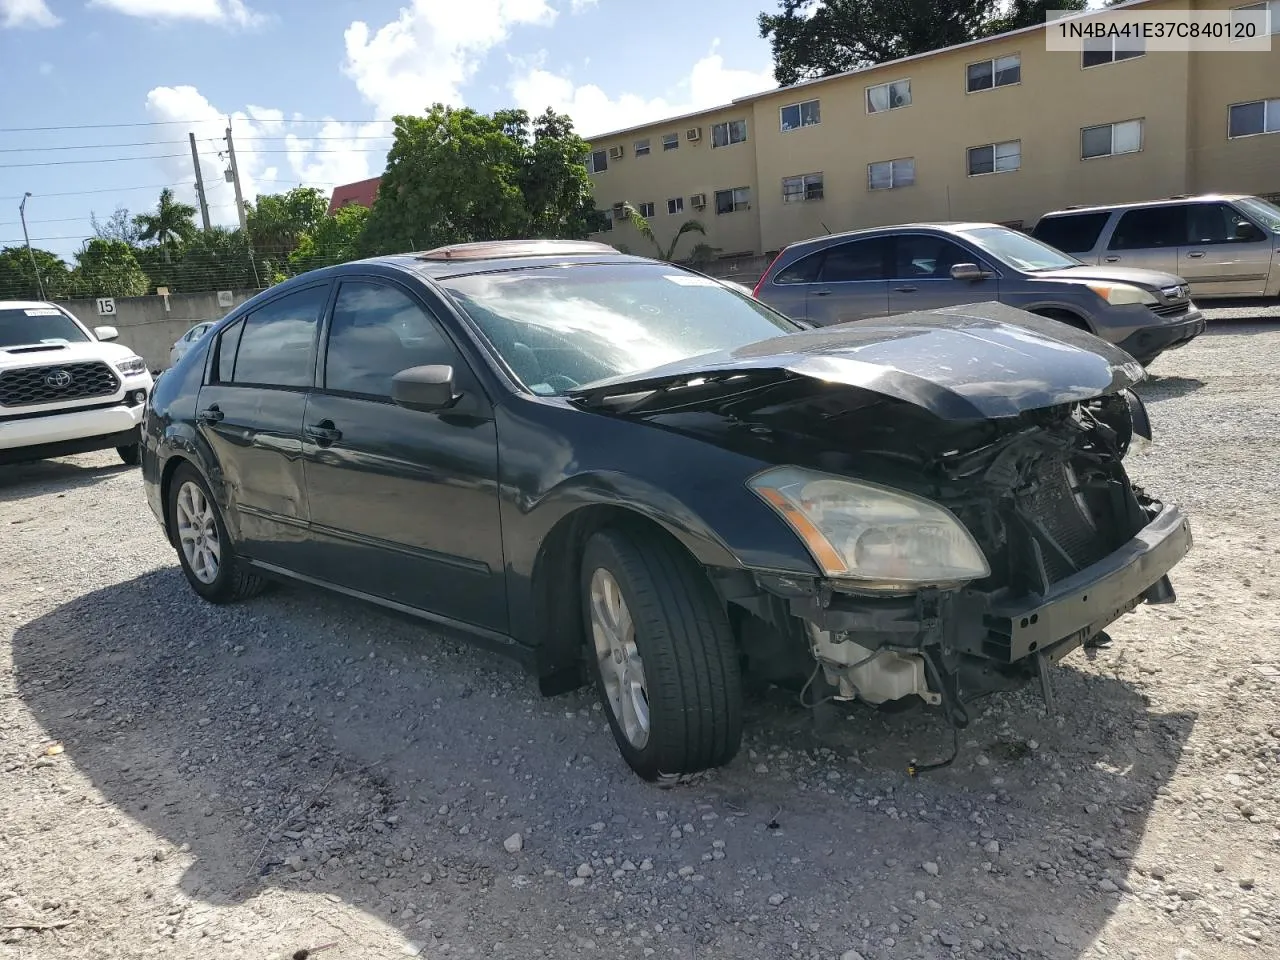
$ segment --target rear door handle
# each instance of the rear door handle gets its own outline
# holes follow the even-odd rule
[[[215,403],[208,408],[199,412],[196,417],[200,422],[207,423],[215,423],[223,420],[225,415]]]
[[[819,291],[813,291],[813,295],[821,297],[830,296],[833,291],[827,290],[821,290]]]
[[[1195,251],[1187,253],[1187,258],[1201,258],[1205,256],[1205,253],[1202,251]]]
[[[1104,257],[1104,262],[1111,263],[1117,262],[1122,258],[1115,256]]]
[[[342,433],[331,420],[325,419],[316,424],[305,426],[305,434],[316,441],[318,445],[326,446],[341,439]]]
[[[894,288],[895,292],[904,293],[912,293],[917,292],[918,288],[912,285],[905,285]]]

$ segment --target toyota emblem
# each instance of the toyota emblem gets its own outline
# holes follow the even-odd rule
[[[72,376],[68,371],[61,369],[51,370],[44,378],[45,385],[53,388],[62,389],[68,387],[72,382]]]

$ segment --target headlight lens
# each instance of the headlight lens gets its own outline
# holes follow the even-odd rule
[[[147,372],[147,365],[143,358],[133,355],[117,362],[116,367],[122,374],[129,375],[137,375]]]
[[[1090,289],[1103,299],[1113,305],[1141,304],[1147,306],[1155,305],[1159,302],[1153,294],[1136,286],[1120,283],[1108,284],[1089,284]]]
[[[965,582],[990,575],[989,563],[967,529],[943,506],[901,491],[796,467],[779,467],[764,472],[749,480],[748,486],[778,512],[801,538],[826,576],[863,581],[864,587],[885,589]]]

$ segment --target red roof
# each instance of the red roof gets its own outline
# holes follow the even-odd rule
[[[332,215],[337,209],[348,205],[355,204],[368,208],[372,207],[380,182],[380,176],[360,181],[335,187],[328,209],[328,214]]]

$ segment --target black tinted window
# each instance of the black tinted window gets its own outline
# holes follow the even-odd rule
[[[824,283],[879,280],[885,279],[886,239],[878,237],[848,242],[827,249],[820,274],[820,281]]]
[[[821,266],[823,254],[817,253],[805,257],[785,268],[776,275],[774,282],[780,284],[803,283],[811,283],[816,281]]]
[[[89,338],[77,324],[55,307],[32,307],[28,308],[8,308],[0,310],[0,347],[28,346],[44,343],[71,342],[86,342]]]
[[[1140,249],[1176,246],[1181,243],[1185,234],[1186,210],[1184,206],[1141,208],[1128,211],[1121,216],[1108,247],[1113,250]]]
[[[428,314],[407,295],[394,287],[373,282],[354,281],[342,283],[335,305],[328,341],[325,370],[326,389],[383,397],[390,396],[391,380],[396,373],[414,366],[444,364],[459,368],[459,358],[453,346]]]
[[[328,294],[328,285],[305,289],[278,299],[255,311],[247,317],[238,352],[232,383],[288,387],[307,387],[311,385],[314,365],[313,350],[315,331]]]
[[[952,241],[942,237],[930,235],[903,235],[896,238],[893,278],[899,279],[950,278],[950,269],[955,263],[976,263],[977,257]]]
[[[233,380],[236,357],[241,337],[244,327],[244,320],[241,319],[227,327],[222,333],[219,340],[216,356],[216,368],[213,372],[213,378],[215,382],[229,383]]]
[[[1235,242],[1256,242],[1265,240],[1264,233],[1232,207],[1224,203],[1208,203],[1191,206],[1188,217],[1188,243],[1196,245]]]
[[[1092,250],[1110,215],[1107,211],[1065,215],[1042,219],[1033,230],[1033,236],[1045,243],[1067,253],[1078,254]]]

